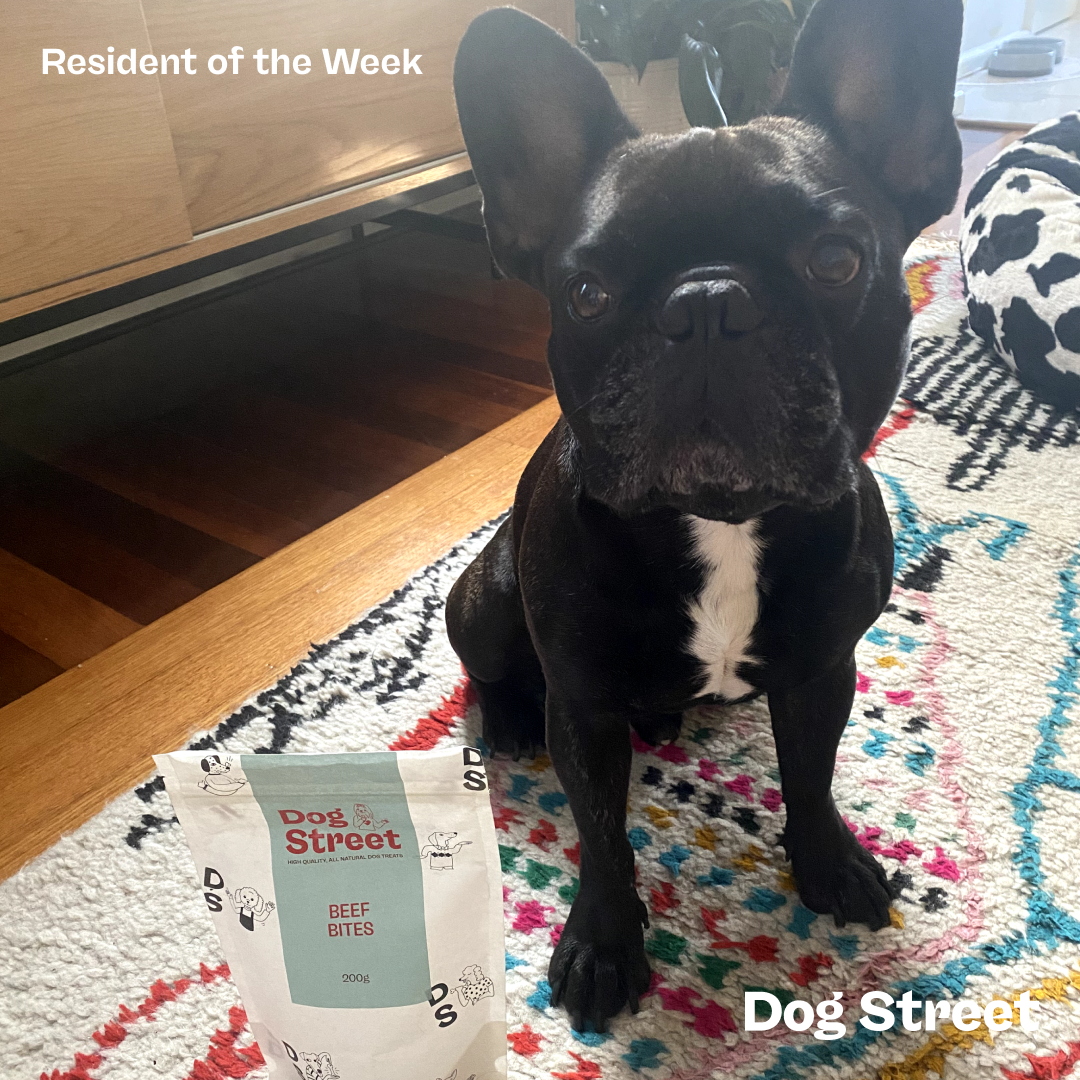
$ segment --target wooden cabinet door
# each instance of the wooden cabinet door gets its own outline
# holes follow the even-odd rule
[[[196,52],[198,75],[162,75],[160,80],[192,227],[198,233],[463,150],[451,90],[452,61],[460,38],[470,20],[496,0],[204,0],[142,0],[155,53]],[[419,53],[422,75],[408,74],[326,74],[322,49],[377,55]],[[257,73],[253,57],[258,49],[310,57],[309,74]],[[570,0],[526,0],[518,5],[568,33],[574,12]],[[245,54],[237,73],[209,74],[206,64],[212,54],[227,55],[236,44]]]
[[[68,0],[0,0],[0,299],[15,296],[186,242],[192,237],[156,77],[142,75],[42,74],[42,49],[49,48],[82,55],[135,48],[140,55],[150,50],[139,0],[73,3]]]

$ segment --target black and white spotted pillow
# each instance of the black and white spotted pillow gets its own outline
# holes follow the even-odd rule
[[[1027,388],[1050,403],[1067,408],[1080,404],[1080,112],[1074,112],[1037,126],[993,160],[972,189],[965,207],[961,238],[971,328],[1004,358]]]

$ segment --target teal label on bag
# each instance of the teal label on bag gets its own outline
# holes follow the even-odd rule
[[[242,755],[241,765],[269,828],[275,896],[268,898],[276,907],[290,995],[295,1004],[327,1008],[383,1008],[426,1002],[430,988],[423,895],[422,865],[408,804],[394,753],[306,755]]]

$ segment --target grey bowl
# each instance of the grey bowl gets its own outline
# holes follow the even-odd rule
[[[1055,63],[1060,63],[1064,59],[1065,51],[1065,43],[1064,39],[1052,37],[1040,37],[1033,36],[1016,38],[1005,42],[999,49],[1003,52],[1042,52],[1049,48],[1053,48]]]
[[[1037,52],[996,50],[991,56],[988,67],[989,75],[996,76],[1018,78],[1043,76],[1052,73],[1055,65],[1055,52],[1048,47],[1045,51]]]

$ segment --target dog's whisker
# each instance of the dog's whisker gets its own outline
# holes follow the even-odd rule
[[[564,414],[564,418],[567,420],[576,415],[582,410],[597,400],[601,395],[604,392],[602,388],[578,405],[568,413]]]

